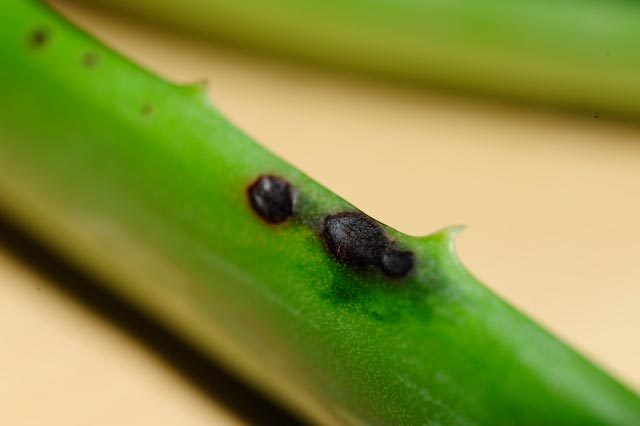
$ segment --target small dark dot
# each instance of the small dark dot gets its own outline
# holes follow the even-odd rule
[[[140,109],[140,113],[145,116],[148,116],[152,114],[154,109],[152,104],[146,103],[142,105]]]
[[[51,37],[51,33],[48,29],[44,28],[37,28],[30,34],[28,38],[28,42],[30,46],[36,48],[44,46],[48,42]]]
[[[413,268],[415,262],[413,253],[408,251],[400,251],[389,249],[383,253],[380,264],[380,268],[384,274],[392,278],[401,278],[407,275]]]
[[[600,117],[600,116],[599,112],[594,112],[593,116],[595,119],[599,119]]]
[[[92,68],[98,65],[100,61],[100,57],[97,53],[93,52],[86,52],[82,57],[82,63],[85,67],[90,68]]]
[[[364,214],[348,212],[331,215],[325,218],[322,236],[329,250],[338,261],[357,266],[374,265],[378,263],[387,245],[387,241],[381,228]]]
[[[255,212],[267,222],[275,224],[281,223],[293,215],[295,194],[292,185],[282,178],[270,175],[262,175],[248,187],[248,194],[250,203]]]

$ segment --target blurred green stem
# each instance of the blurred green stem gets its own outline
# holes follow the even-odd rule
[[[640,2],[624,0],[418,0],[183,0],[178,2],[165,0],[74,0],[108,5],[161,23],[220,40],[225,40],[308,61],[332,65],[398,79],[499,97],[514,98],[530,102],[579,109],[596,116],[608,114],[637,118],[640,112]]]

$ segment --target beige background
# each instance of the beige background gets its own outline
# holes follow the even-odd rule
[[[207,79],[212,100],[232,120],[265,145],[376,218],[409,234],[425,234],[451,224],[468,224],[457,245],[463,262],[494,290],[537,319],[638,390],[640,386],[640,308],[640,199],[640,126],[587,115],[579,116],[490,103],[322,71],[159,31],[133,22],[59,3],[63,11],[111,45],[165,77],[184,82]],[[44,281],[4,251],[0,256],[0,425],[111,425],[242,424],[227,407],[197,391],[182,377],[161,363],[150,351]]]

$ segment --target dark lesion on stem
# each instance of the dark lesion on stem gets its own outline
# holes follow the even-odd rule
[[[87,68],[93,68],[97,66],[100,62],[100,56],[95,52],[86,52],[82,57],[82,64]]]
[[[294,209],[295,191],[292,185],[284,179],[273,175],[262,175],[255,180],[248,188],[248,195],[250,203],[254,211],[265,221],[272,224],[279,224],[285,221],[294,215]]]
[[[409,275],[415,265],[415,256],[413,252],[397,249],[395,243],[385,235],[383,228],[380,224],[361,212],[341,212],[325,216],[319,234],[333,258],[343,264],[361,270],[373,267],[389,278],[396,279],[402,279]],[[247,191],[249,202],[255,213],[265,221],[271,224],[280,224],[295,215],[296,190],[288,181],[280,177],[264,173],[248,186]]]
[[[144,116],[149,116],[153,114],[154,110],[154,106],[150,103],[144,103],[140,108],[140,113]]]
[[[394,243],[386,237],[381,226],[367,215],[357,212],[343,212],[326,216],[321,236],[333,257],[340,262],[357,268],[374,267],[381,271],[386,276],[390,278],[405,278],[414,267],[415,261],[413,252],[398,250],[394,247]]]
[[[32,48],[40,48],[47,44],[51,38],[52,35],[51,30],[45,27],[38,27],[31,31],[27,37],[27,41],[28,45]]]

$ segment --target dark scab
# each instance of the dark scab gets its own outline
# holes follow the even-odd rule
[[[50,40],[51,36],[51,32],[46,28],[38,28],[31,32],[28,38],[28,44],[34,48],[38,48],[43,46]]]
[[[413,253],[408,251],[401,251],[389,249],[383,253],[380,264],[381,271],[386,275],[392,278],[401,278],[407,275],[413,268],[415,262]]]
[[[596,119],[599,119],[600,117],[600,113],[596,111],[596,112],[593,113],[593,117]]]
[[[97,66],[98,65],[100,61],[100,57],[97,53],[93,52],[86,52],[82,57],[82,63],[85,67],[89,68],[93,68]]]
[[[282,223],[294,214],[294,201],[295,193],[293,188],[289,182],[279,177],[271,175],[262,175],[248,187],[248,192],[249,200],[253,209],[261,218],[270,223],[275,224]]]
[[[362,213],[345,212],[332,215],[326,217],[321,235],[326,244],[328,249],[335,259],[345,264],[359,268],[370,266],[378,268],[382,273],[391,278],[404,278],[413,269],[415,262],[413,253],[406,251],[400,251],[393,248],[393,243],[387,239],[380,225]]]
[[[341,213],[334,215],[330,215],[325,218],[322,236],[326,243],[329,250],[339,261],[356,266],[372,265],[377,264],[387,246],[387,241],[381,228],[365,215],[360,213]]]

